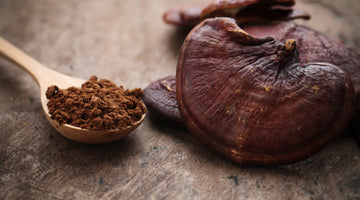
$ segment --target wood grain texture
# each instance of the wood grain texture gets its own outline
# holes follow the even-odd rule
[[[195,141],[188,131],[153,122],[149,118],[132,134],[120,141],[104,145],[87,145],[69,141],[55,131],[42,113],[39,95],[39,89],[34,80],[24,71],[3,59],[0,59],[0,199],[180,199],[353,199],[360,198],[360,149],[350,133],[346,133],[343,137],[309,159],[292,165],[271,168],[245,167],[234,165],[212,153]],[[129,88],[139,87],[144,88],[151,82],[165,76],[174,74],[180,46],[188,31],[176,29],[162,22],[161,15],[168,9],[183,3],[204,2],[200,0],[171,1],[159,0],[147,1],[143,0],[69,1],[39,0],[0,0],[0,35],[16,45],[45,65],[65,74],[85,79],[93,75],[111,80],[117,84]],[[306,24],[332,37],[338,38],[349,44],[360,46],[359,22],[360,5],[357,0],[336,1],[332,0],[298,0],[298,7],[307,9],[312,15],[310,22],[296,21],[299,23]]]

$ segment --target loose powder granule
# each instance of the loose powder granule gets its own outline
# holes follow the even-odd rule
[[[46,96],[49,100],[47,105],[52,119],[56,120],[60,124],[67,124],[90,130],[108,130],[121,129],[133,125],[140,120],[144,113],[146,113],[146,109],[141,101],[143,93],[141,89],[137,88],[132,90],[124,90],[123,86],[118,87],[111,81],[104,79],[98,80],[97,76],[92,76],[89,80],[82,84],[81,88],[71,87],[67,89],[60,89],[55,85],[48,88],[46,92]]]

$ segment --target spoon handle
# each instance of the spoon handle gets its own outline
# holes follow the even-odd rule
[[[75,78],[65,75],[53,70],[46,67],[37,61],[9,42],[0,36],[0,54],[4,55],[8,59],[27,71],[28,73],[32,75],[37,82],[40,87],[41,91],[42,92],[46,90],[48,86],[53,85],[57,85],[60,87],[65,87],[72,86],[72,84],[80,85],[83,80]]]
[[[21,50],[0,36],[0,53],[10,60],[11,61],[15,63],[19,66],[24,69],[30,74],[31,74],[36,81],[37,81],[40,86],[45,82],[50,80],[47,80],[46,75],[47,74],[49,73],[49,69],[44,66],[29,56]]]

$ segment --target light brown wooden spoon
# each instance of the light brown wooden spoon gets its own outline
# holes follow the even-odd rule
[[[0,37],[0,54],[12,61],[32,75],[37,82],[40,88],[41,101],[44,113],[50,123],[59,133],[68,138],[75,141],[85,143],[108,143],[122,138],[129,134],[141,124],[144,119],[146,114],[144,114],[140,120],[133,126],[129,126],[123,129],[109,130],[89,130],[67,124],[59,125],[58,122],[50,118],[49,111],[47,105],[48,100],[45,95],[48,87],[52,85],[56,85],[60,88],[67,88],[71,86],[80,87],[85,80],[68,76],[50,69],[41,64],[7,41],[4,38]]]

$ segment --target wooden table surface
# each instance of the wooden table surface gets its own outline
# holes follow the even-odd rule
[[[235,165],[219,157],[199,144],[186,129],[181,129],[153,121],[150,114],[137,130],[121,141],[103,145],[91,145],[76,143],[65,138],[56,132],[47,121],[42,111],[37,83],[26,72],[4,59],[0,59],[0,199],[315,199],[360,199],[360,149],[351,134],[347,131],[341,138],[307,160],[291,165],[275,167],[244,167]],[[87,79],[92,75],[108,79],[127,88],[145,88],[150,82],[168,75],[175,74],[178,53],[186,32],[163,23],[161,16],[167,9],[180,4],[205,1],[199,0],[169,1],[165,0],[90,0],[86,1],[70,0],[59,1],[53,0],[0,0],[0,35],[16,45],[48,67],[69,75]],[[312,19],[306,22],[299,20],[298,23],[306,24],[332,37],[340,39],[349,44],[360,47],[360,2],[356,0],[299,0],[297,6],[312,13]]]

